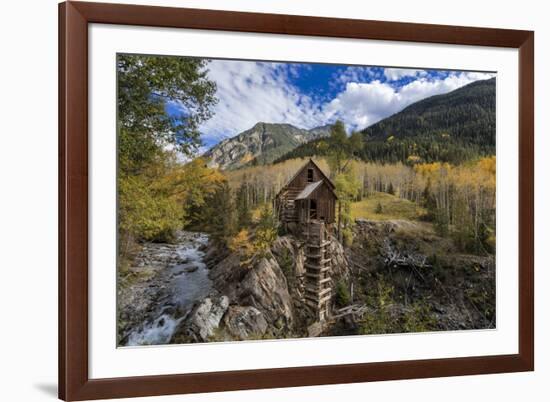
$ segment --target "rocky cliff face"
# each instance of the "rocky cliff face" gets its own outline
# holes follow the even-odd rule
[[[292,331],[294,323],[294,312],[286,278],[273,255],[269,252],[263,257],[254,257],[252,262],[244,264],[238,254],[231,254],[220,262],[211,268],[210,275],[215,289],[221,294],[227,296],[231,306],[228,316],[224,321],[230,334],[240,339],[246,334],[253,334],[257,337],[265,336],[270,337],[283,337]]]
[[[209,166],[224,169],[234,169],[251,163],[266,164],[271,162],[300,145],[315,139],[328,136],[330,133],[330,126],[325,126],[319,127],[309,130],[301,129],[288,124],[273,124],[260,122],[250,129],[245,131],[234,137],[224,140],[212,148],[203,155],[209,159]]]
[[[182,322],[173,340],[174,343],[187,342],[221,341],[255,339],[301,337],[307,335],[307,328],[316,320],[305,304],[303,288],[305,271],[304,264],[305,259],[303,243],[294,237],[289,235],[277,238],[270,250],[263,254],[244,259],[238,252],[232,253],[223,252],[217,253],[211,252],[207,257],[207,263],[210,269],[209,277],[212,281],[213,291],[207,298],[196,304],[192,311]],[[343,247],[333,238],[331,248],[333,259],[333,274],[335,283],[342,278],[349,278],[350,274]]]
[[[286,235],[278,238],[271,247],[271,251],[279,265],[282,269],[287,279],[289,290],[293,301],[295,321],[294,331],[302,336],[307,336],[308,328],[315,321],[315,317],[306,305],[304,295],[305,271],[304,262],[305,264],[304,243],[292,235]],[[332,257],[332,261],[330,275],[332,280],[333,292],[334,296],[336,284],[341,281],[348,283],[350,279],[351,274],[348,262],[342,245],[333,237],[329,246],[329,250]]]

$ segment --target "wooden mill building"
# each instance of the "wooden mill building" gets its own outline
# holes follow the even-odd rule
[[[334,184],[311,158],[290,180],[281,190],[275,200],[275,207],[281,224],[288,230],[293,232],[303,239],[305,244],[305,303],[310,306],[320,322],[325,321],[330,314],[330,302],[332,295],[332,284],[330,275],[332,260],[329,249],[333,225],[335,221],[335,213],[337,198]]]
[[[310,159],[290,180],[281,190],[276,197],[275,202],[276,211],[282,224],[288,229],[291,224],[305,225],[312,220],[319,220],[330,226],[335,222],[335,207],[337,199],[335,192],[335,186],[314,161]]]

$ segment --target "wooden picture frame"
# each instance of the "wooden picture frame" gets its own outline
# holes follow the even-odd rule
[[[329,384],[511,372],[534,370],[534,95],[534,33],[529,31],[326,18],[192,9],[93,3],[66,2],[59,5],[59,398],[66,400],[76,400],[129,397]],[[502,47],[519,49],[519,259],[519,354],[506,355],[284,368],[205,373],[98,379],[90,379],[88,373],[88,105],[88,26],[92,23],[199,29],[330,37]]]

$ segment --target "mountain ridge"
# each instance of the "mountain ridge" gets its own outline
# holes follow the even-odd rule
[[[458,163],[481,156],[494,155],[496,138],[496,78],[485,80],[479,80],[447,93],[428,97],[409,105],[400,111],[360,131],[363,135],[365,141],[364,148],[357,154],[360,159],[393,163],[398,162],[410,163],[442,161],[443,162]],[[328,147],[318,147],[323,139],[316,139],[299,146],[276,160],[276,163],[289,159],[323,155]]]
[[[235,169],[247,165],[272,163],[276,159],[297,147],[312,140],[330,136],[330,125],[321,126],[310,129],[302,129],[287,123],[274,123],[258,122],[251,128],[240,133],[235,136],[222,141],[204,153],[203,156],[209,159],[208,166],[223,169]]]

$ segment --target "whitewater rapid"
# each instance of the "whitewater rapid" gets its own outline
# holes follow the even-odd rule
[[[126,346],[156,345],[169,343],[179,324],[184,319],[195,303],[206,297],[212,288],[212,283],[208,276],[208,270],[203,260],[205,254],[201,249],[209,240],[207,234],[185,232],[180,236],[180,240],[175,250],[178,256],[184,263],[166,267],[168,280],[165,285],[168,296],[164,298],[143,323],[135,328],[128,334]]]

